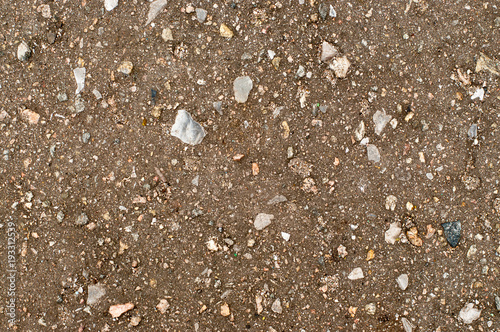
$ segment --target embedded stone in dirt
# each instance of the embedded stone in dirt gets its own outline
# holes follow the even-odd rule
[[[380,154],[378,149],[375,145],[371,144],[367,144],[367,152],[368,160],[371,161],[376,162],[374,163],[380,162]]]
[[[461,234],[461,222],[458,220],[454,222],[448,222],[440,224],[443,228],[445,237],[449,244],[454,248],[457,246],[460,240]]]
[[[382,132],[385,127],[392,117],[391,116],[386,114],[385,110],[381,111],[379,109],[373,116],[373,121],[375,125],[375,133],[380,136]]]
[[[390,244],[394,244],[399,237],[401,233],[402,230],[401,225],[399,222],[393,222],[395,223],[391,223],[389,228],[385,233],[385,241]]]
[[[233,88],[236,102],[241,103],[245,103],[248,99],[249,94],[253,87],[253,83],[251,78],[248,76],[243,76],[235,79],[233,83]]]
[[[75,94],[79,94],[84,88],[85,86],[85,82],[86,68],[84,67],[80,68],[75,68],[73,71],[74,75],[77,85],[77,90],[76,88]]]
[[[358,268],[353,269],[349,275],[348,274],[348,279],[352,280],[356,280],[364,278],[364,275],[362,269],[358,267]]]
[[[325,41],[322,44],[322,50],[321,57],[321,61],[326,62],[332,59],[338,55],[339,53],[336,47]]]
[[[118,0],[105,0],[104,2],[104,6],[107,11],[111,11],[112,10],[118,6]]]
[[[124,313],[134,308],[134,304],[132,303],[128,303],[124,304],[119,304],[110,306],[109,311],[109,312],[113,318],[117,318],[121,316]]]
[[[344,57],[340,57],[333,60],[329,67],[334,71],[337,78],[345,78],[347,75],[347,73],[351,63],[350,62],[345,55]]]
[[[17,56],[20,61],[27,61],[28,59],[31,55],[31,51],[28,45],[25,41],[22,41],[18,46],[17,52]]]
[[[481,310],[474,308],[474,304],[473,303],[469,303],[461,309],[459,315],[460,319],[466,324],[471,324],[471,323],[479,318],[481,314]]]
[[[88,286],[87,305],[92,305],[98,302],[100,298],[102,298],[106,293],[105,287],[99,284],[94,284],[96,285],[90,285]]]
[[[261,230],[265,228],[271,224],[272,219],[274,219],[274,215],[270,214],[260,213],[256,216],[254,223],[254,227],[258,230]]]
[[[406,274],[401,274],[396,280],[398,285],[402,290],[406,290],[408,286],[408,275]]]
[[[175,120],[175,122],[171,129],[171,135],[178,138],[183,142],[187,144],[195,145],[201,143],[206,134],[203,128],[200,124],[193,120],[191,116],[187,111],[183,110],[179,110]]]

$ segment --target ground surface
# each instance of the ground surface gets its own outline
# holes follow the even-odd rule
[[[395,1],[381,0],[321,1],[195,1],[192,7],[205,9],[209,16],[200,24],[186,2],[171,1],[147,27],[148,1],[120,1],[115,9],[106,12],[102,1],[30,1],[3,1],[0,24],[0,168],[1,330],[8,328],[8,301],[15,300],[15,331],[30,331],[402,331],[405,319],[419,331],[500,331],[500,319],[494,296],[500,294],[500,202],[498,194],[500,174],[500,77],[491,70],[475,71],[480,54],[499,59],[500,11],[495,1]],[[169,134],[179,108],[187,110],[204,128],[207,135],[199,145],[187,145]],[[339,78],[320,57],[324,40],[351,62],[345,78]],[[419,231],[412,244],[405,235],[406,227],[393,245],[384,237],[391,223],[408,223]],[[235,102],[232,81],[248,74],[254,84],[246,103]],[[461,239],[455,249],[448,244],[441,223],[461,220]],[[16,280],[9,279],[8,237],[14,226]],[[469,326],[458,317],[467,302],[483,311]],[[77,97],[73,68],[86,67],[85,87]],[[384,111],[393,121],[376,134],[373,115]],[[134,303],[134,308],[114,320],[108,311],[112,305]],[[362,136],[379,150],[380,162],[368,161],[367,147],[358,141]],[[272,223],[260,231],[253,226],[258,213],[273,214]],[[33,52],[25,62],[17,58],[18,45],[24,40]],[[130,76],[116,71],[124,60],[134,64]],[[408,274],[408,287],[402,291],[395,280],[402,274]],[[235,34],[231,39],[220,35],[223,22]],[[360,280],[347,277],[357,267],[364,272]],[[393,211],[386,201],[390,194],[398,200]],[[470,97],[484,86],[484,100]],[[276,195],[283,195],[287,201],[267,204]],[[364,135],[355,132],[362,120],[365,125]],[[16,294],[6,294],[13,281]],[[329,14],[330,4],[337,13],[334,19]],[[476,123],[477,137],[468,130]],[[221,101],[220,113],[212,104]]]

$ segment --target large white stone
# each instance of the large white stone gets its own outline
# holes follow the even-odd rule
[[[235,100],[239,103],[245,103],[248,99],[249,94],[251,90],[253,87],[253,83],[250,77],[248,76],[243,76],[235,79],[233,83],[233,87],[235,98]]]
[[[104,2],[104,6],[107,11],[111,11],[112,10],[118,6],[118,0],[105,0]]]
[[[195,145],[201,143],[206,134],[203,128],[200,124],[193,120],[190,114],[184,110],[179,110],[175,120],[175,122],[171,129],[171,135],[178,138],[183,142],[187,144]]]
[[[254,227],[258,230],[261,230],[265,228],[271,224],[272,219],[274,219],[274,215],[270,214],[260,213],[256,216],[254,223]]]
[[[481,312],[482,311],[475,308],[473,303],[468,303],[465,307],[460,310],[459,316],[465,324],[470,324],[475,320],[477,320],[480,316]]]

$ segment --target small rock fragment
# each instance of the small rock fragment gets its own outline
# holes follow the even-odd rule
[[[60,222],[62,222],[63,221],[65,216],[63,212],[61,211],[59,211],[56,216],[57,220]]]
[[[348,253],[345,246],[341,244],[341,245],[338,246],[337,250],[339,257],[344,258],[348,255]]]
[[[396,240],[398,239],[400,235],[402,230],[401,225],[399,222],[395,222],[390,224],[390,228],[385,232],[385,241],[390,244],[395,244]]]
[[[315,182],[313,178],[309,177],[303,180],[303,185],[302,183],[301,189],[307,193],[311,193],[316,194],[318,193],[318,190],[315,184]]]
[[[23,41],[18,45],[17,52],[17,56],[18,60],[23,61],[27,61],[30,56],[31,56],[31,50],[27,43],[24,41]]]
[[[84,67],[80,67],[82,68],[75,68],[73,71],[75,79],[77,84],[77,88],[75,92],[76,96],[77,95],[84,89],[85,83],[86,68]]]
[[[102,298],[106,293],[105,287],[99,284],[94,284],[96,285],[89,285],[88,288],[87,301],[87,305],[92,305],[98,302],[100,298]]]
[[[469,303],[461,309],[459,313],[459,316],[462,321],[466,324],[470,324],[475,320],[479,318],[481,314],[481,310],[479,310],[475,308],[473,303]]]
[[[500,313],[500,298],[499,296],[495,296],[495,304],[497,311],[499,311]]]
[[[478,99],[481,101],[483,101],[485,92],[484,88],[479,88],[472,94],[471,99],[471,100]]]
[[[331,5],[330,4],[329,12],[329,16],[333,18],[337,17],[337,14],[333,6]]]
[[[261,295],[257,295],[255,299],[256,303],[256,306],[257,314],[261,314],[263,310],[263,304],[262,306],[263,298]]]
[[[259,174],[260,170],[258,164],[259,163],[254,163],[256,162],[252,163],[252,175],[255,176]]]
[[[500,215],[500,198],[496,198],[493,202],[493,207],[498,215],[499,213]]]
[[[386,114],[385,110],[381,111],[379,109],[373,116],[373,121],[375,125],[375,134],[380,135],[387,124],[391,120],[391,116]]]
[[[385,204],[385,208],[388,210],[394,211],[396,207],[397,199],[394,195],[388,195],[386,198]]]
[[[51,18],[51,10],[50,6],[51,5],[46,4],[38,6],[37,11],[42,13],[42,17],[47,18]]]
[[[422,246],[423,242],[421,238],[418,235],[418,231],[417,227],[413,226],[406,231],[406,235],[411,244],[415,246]]]
[[[327,16],[328,15],[329,9],[327,5],[323,3],[320,3],[318,9],[319,14],[322,19],[325,20]]]
[[[203,9],[199,8],[196,8],[196,15],[197,19],[200,23],[204,23],[207,17],[207,11]]]
[[[280,299],[276,299],[273,303],[271,307],[272,311],[276,313],[281,314],[283,310],[282,308],[281,301]]]
[[[368,251],[367,254],[366,261],[370,261],[371,260],[375,257],[375,253],[373,249],[372,249]]]
[[[348,276],[348,279],[352,280],[356,280],[364,278],[364,275],[362,269],[358,267],[358,268],[353,269]]]
[[[223,303],[221,306],[221,310],[220,311],[222,316],[226,317],[230,315],[230,311],[229,306],[227,303]]]
[[[156,0],[150,3],[150,8],[148,14],[147,20],[145,25],[149,25],[156,17],[167,5],[167,0]]]
[[[445,237],[449,244],[454,248],[457,246],[460,240],[461,234],[461,222],[458,220],[454,222],[448,222],[440,224],[443,228]]]
[[[285,232],[281,232],[281,234],[282,238],[286,241],[289,241],[290,237],[290,234]]]
[[[287,198],[285,196],[281,195],[277,195],[267,202],[268,205],[272,205],[284,202],[288,201],[287,200]]]
[[[127,304],[119,304],[110,306],[109,311],[109,312],[113,318],[117,318],[121,316],[124,313],[134,308],[134,304],[130,303],[125,303]]]
[[[474,190],[478,188],[481,182],[481,181],[477,176],[465,174],[461,177],[461,180],[467,190]]]
[[[348,60],[346,56],[342,56],[344,57],[340,57],[333,60],[329,67],[334,71],[337,78],[345,78],[347,75],[348,70],[351,64],[349,60]]]
[[[97,89],[93,89],[92,93],[93,93],[97,100],[102,99],[102,95]]]
[[[167,300],[165,299],[161,299],[159,303],[158,303],[156,307],[158,311],[160,311],[161,314],[165,314],[167,310],[170,306]]]
[[[107,11],[111,11],[112,10],[118,6],[118,0],[105,0],[104,2],[104,6]]]
[[[81,213],[77,218],[77,220],[75,222],[76,225],[83,226],[89,223],[89,219],[85,213]]]
[[[468,137],[472,139],[476,138],[477,137],[477,133],[478,125],[476,124],[472,124],[469,129],[468,132]]]
[[[370,303],[365,306],[365,311],[370,315],[374,315],[376,312],[376,304],[374,303]]]
[[[326,62],[332,59],[338,55],[339,53],[336,47],[325,41],[322,44],[321,62]]]
[[[220,101],[216,102],[213,102],[213,106],[217,112],[221,115],[223,115],[222,110],[222,102]]]
[[[57,96],[57,98],[59,102],[63,102],[68,100],[67,94],[63,92],[60,92]]]
[[[371,144],[367,144],[366,146],[367,148],[367,152],[368,160],[376,163],[380,162],[380,154],[378,149],[375,145]]]
[[[406,290],[408,286],[408,275],[406,274],[401,274],[396,280],[398,285],[402,290]]]
[[[170,28],[164,28],[161,35],[162,39],[166,42],[171,41],[173,41],[173,36],[172,32]]]
[[[253,87],[253,83],[251,78],[248,76],[243,76],[235,79],[233,83],[233,88],[236,102],[241,103],[245,103],[248,99],[249,94]]]
[[[117,71],[122,73],[126,75],[130,75],[133,69],[133,65],[132,62],[128,61],[123,61],[118,68]]]
[[[171,135],[178,138],[183,142],[187,144],[194,145],[201,143],[206,134],[203,128],[200,124],[193,120],[191,116],[187,111],[183,110],[179,110],[176,117],[175,122],[171,129]]]
[[[77,94],[75,97],[74,105],[73,109],[75,114],[76,112],[77,114],[83,112],[85,109],[85,103],[83,99],[80,94]]]
[[[28,109],[26,109],[21,112],[21,117],[30,124],[34,125],[38,123],[40,116],[39,114]]]
[[[233,37],[234,35],[233,31],[225,24],[223,22],[220,27],[220,34],[221,36],[229,39]]]
[[[491,73],[496,75],[500,75],[500,61],[499,61],[495,59],[491,59],[481,52],[480,55],[477,61],[475,71],[477,73],[483,70],[489,71]]]
[[[133,316],[130,321],[130,325],[133,326],[138,326],[141,320],[142,320],[140,316]]]
[[[213,251],[218,251],[218,247],[217,244],[216,244],[214,239],[210,239],[210,240],[206,242],[206,243],[208,250]]]
[[[355,137],[355,138],[357,141],[361,141],[363,138],[365,134],[365,126],[364,121],[361,121],[354,133]]]
[[[404,317],[401,319],[403,327],[405,332],[411,332],[417,327],[411,323],[407,318]]]
[[[471,245],[467,253],[467,258],[469,258],[469,259],[473,257],[477,252],[477,246],[475,245]]]
[[[254,223],[254,227],[258,230],[261,230],[265,228],[271,224],[272,219],[274,219],[274,215],[270,214],[260,213],[256,216]]]

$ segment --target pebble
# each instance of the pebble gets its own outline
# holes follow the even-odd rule
[[[54,44],[54,43],[56,39],[56,34],[54,32],[49,31],[46,35],[47,41],[50,44]]]
[[[102,99],[102,95],[97,89],[93,89],[92,93],[93,93],[97,100]]]
[[[157,304],[156,308],[161,314],[165,314],[170,306],[167,300],[165,299],[161,299],[159,303]]]
[[[134,308],[134,304],[132,303],[127,303],[125,304],[119,304],[110,306],[109,310],[108,311],[111,315],[113,318],[117,318],[121,316],[124,313]]]
[[[142,320],[140,316],[133,316],[130,321],[130,326],[138,326],[141,320]]]
[[[203,9],[199,8],[196,8],[196,15],[197,19],[200,23],[204,23],[207,17],[207,11]]]
[[[332,63],[328,66],[334,71],[337,78],[345,78],[347,75],[347,73],[351,64],[349,60],[348,60],[346,56],[345,56],[338,58],[334,59]]]
[[[85,105],[84,101],[79,93],[75,97],[74,108],[74,112],[78,114],[79,113],[83,112],[85,109]]]
[[[60,92],[57,96],[57,98],[59,102],[63,102],[68,100],[67,94],[63,92]]]
[[[187,144],[195,145],[201,143],[206,134],[203,128],[200,124],[193,120],[191,116],[187,111],[183,110],[179,110],[176,117],[175,122],[171,129],[171,135],[178,138],[183,142]]]
[[[241,103],[245,103],[248,99],[249,94],[253,87],[253,83],[252,79],[248,76],[243,76],[235,79],[233,83],[233,88],[236,102]]]
[[[118,68],[117,71],[122,73],[126,75],[130,75],[133,69],[133,65],[132,62],[128,61],[123,61]]]
[[[82,134],[82,142],[86,144],[87,143],[89,142],[91,135],[90,133],[86,132]]]
[[[337,17],[337,14],[333,6],[331,5],[330,4],[329,12],[329,16],[333,18]]]
[[[279,203],[286,202],[287,200],[287,198],[285,196],[281,195],[277,195],[267,202],[268,205],[274,205]]]
[[[173,41],[173,36],[172,32],[170,28],[164,28],[162,31],[162,36],[161,34],[162,39],[166,42],[171,41]]]
[[[348,274],[348,279],[352,280],[356,280],[364,278],[364,275],[362,269],[358,267],[358,268],[353,269],[349,275]]]
[[[357,141],[361,141],[363,138],[365,134],[365,126],[364,121],[361,121],[357,128],[356,129],[354,133],[355,137],[355,138]]]
[[[84,67],[80,67],[82,68],[75,68],[73,71],[74,75],[77,85],[77,90],[76,88],[75,94],[78,94],[84,89],[85,83],[86,68]]]
[[[31,55],[31,50],[27,43],[24,41],[23,41],[18,45],[17,52],[17,58],[21,61],[27,61],[28,59]]]
[[[375,125],[375,134],[380,135],[387,124],[392,118],[391,116],[386,114],[385,110],[381,110],[383,111],[377,111],[373,116],[373,121]]]
[[[500,313],[500,298],[499,296],[495,296],[495,304],[497,311],[499,311]]]
[[[473,94],[471,97],[471,100],[478,99],[483,102],[485,91],[483,88],[478,88]]]
[[[230,315],[230,311],[229,306],[227,303],[223,303],[221,306],[221,308],[220,312],[222,316],[226,317]]]
[[[75,222],[76,225],[83,226],[88,224],[89,220],[89,219],[85,213],[81,213],[77,218]]]
[[[398,286],[399,286],[401,290],[406,290],[408,286],[408,275],[406,274],[402,274],[396,279]]]
[[[386,198],[385,204],[385,208],[388,210],[394,211],[396,207],[397,199],[394,195],[388,195]]]
[[[271,307],[272,311],[276,313],[281,314],[283,310],[282,308],[281,301],[280,299],[276,299],[273,303]]]
[[[290,234],[285,232],[281,232],[281,234],[282,238],[286,241],[289,241],[290,237]]]
[[[446,239],[451,246],[451,247],[455,248],[458,244],[460,240],[461,234],[461,222],[458,220],[454,222],[450,222],[442,223],[441,226],[442,226],[444,230],[444,234]]]
[[[472,124],[469,129],[468,132],[468,137],[472,139],[476,138],[477,137],[477,133],[478,125],[476,124]]]
[[[168,2],[167,0],[156,0],[150,3],[150,8],[148,14],[147,20],[145,24],[145,25],[149,25],[163,9],[167,6]]]
[[[376,312],[376,304],[374,303],[370,303],[365,306],[365,311],[370,315],[374,315]]]
[[[296,73],[296,76],[300,78],[304,77],[306,73],[305,70],[305,68],[301,65],[300,64]]]
[[[256,216],[254,223],[254,228],[255,226],[256,230],[262,230],[271,224],[272,219],[274,219],[274,215],[270,214],[260,213]]]
[[[59,211],[56,216],[57,220],[61,223],[64,219],[65,216],[63,212],[61,211]]]
[[[37,124],[40,118],[40,116],[39,114],[28,109],[26,109],[21,112],[21,117],[30,124],[34,125]]]
[[[473,303],[469,303],[463,307],[460,311],[459,314],[459,318],[466,324],[471,324],[471,323],[479,318],[481,314],[481,310],[474,308],[474,304]]]
[[[323,41],[322,45],[322,49],[321,58],[320,58],[322,62],[326,62],[332,59],[338,55],[339,53],[336,47],[325,41]]]
[[[391,223],[389,228],[385,233],[385,241],[390,244],[395,244],[396,240],[398,239],[400,235],[402,230],[401,225],[399,222],[393,222],[395,223]]]
[[[319,14],[322,19],[325,20],[329,12],[329,8],[326,4],[322,3],[320,3],[318,9]]]
[[[106,293],[105,287],[99,284],[94,284],[96,285],[89,285],[88,288],[87,301],[87,305],[92,305],[98,302],[100,298],[102,298]]]
[[[403,317],[401,320],[402,322],[403,328],[405,332],[411,332],[417,327],[411,323],[407,318]]]
[[[229,39],[233,37],[234,35],[233,31],[225,24],[223,22],[220,27],[220,34],[221,36]]]
[[[287,148],[287,158],[290,159],[294,157],[294,153],[293,146],[292,148],[291,146]]]
[[[367,148],[367,152],[368,160],[376,163],[380,162],[380,154],[378,149],[375,145],[371,144],[367,144],[366,146]]]
[[[218,102],[213,102],[213,106],[216,111],[221,115],[223,115],[222,110],[222,101],[216,101]]]
[[[104,2],[104,6],[107,11],[111,11],[112,10],[118,6],[118,0],[105,0]]]

